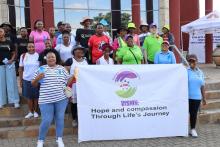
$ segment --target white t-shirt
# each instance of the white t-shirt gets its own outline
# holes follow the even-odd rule
[[[23,79],[29,81],[33,80],[35,71],[38,69],[40,64],[38,60],[39,56],[39,54],[35,52],[34,54],[25,53],[25,56],[23,53],[20,57],[19,67],[20,65],[20,67],[24,67],[23,75]]]
[[[71,50],[72,52],[73,47],[74,46],[70,44],[68,47],[63,45],[64,44],[60,44],[55,47],[55,48],[59,53],[62,61],[64,62],[68,59],[72,57]]]
[[[100,57],[96,62],[97,65],[113,65],[114,63],[113,59],[109,57],[109,62],[106,61],[108,60],[105,60],[104,56]]]
[[[87,61],[86,60],[85,58],[82,62],[79,62],[77,61],[73,58],[72,57],[73,62],[70,69],[70,74],[71,76],[74,75],[75,68],[79,65],[88,65]],[[76,87],[76,83],[73,83],[72,86],[72,97],[71,102],[73,103],[77,103],[77,98]]]

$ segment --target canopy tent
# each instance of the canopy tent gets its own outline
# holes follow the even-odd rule
[[[220,43],[220,12],[216,11],[214,11],[201,18],[196,20],[181,27],[181,36],[183,32],[184,33],[189,33],[190,35],[189,47],[188,50],[190,54],[196,54],[200,63],[205,63],[205,34],[213,34],[213,46],[214,46],[219,43]],[[182,44],[183,46],[183,42],[182,40]]]
[[[192,22],[185,25],[181,27],[181,31],[187,33],[196,33],[200,32],[198,33],[210,34],[218,32],[220,32],[220,12],[216,11],[214,11],[205,16]]]

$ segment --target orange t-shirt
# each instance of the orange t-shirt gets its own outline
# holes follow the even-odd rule
[[[95,64],[97,59],[99,59],[103,54],[102,50],[101,49],[103,44],[108,43],[110,42],[108,37],[105,35],[100,36],[94,35],[92,36],[91,36],[88,42],[88,46],[92,49],[92,63]]]

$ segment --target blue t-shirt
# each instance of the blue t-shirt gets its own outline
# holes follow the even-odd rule
[[[193,70],[190,68],[188,68],[188,87],[189,95],[189,99],[197,100],[201,100],[202,98],[201,87],[205,85],[204,76],[203,72],[199,69],[197,68],[194,70]]]
[[[165,53],[161,51],[160,51],[156,53],[154,60],[154,64],[176,64],[176,60],[175,56],[173,52],[169,51]]]

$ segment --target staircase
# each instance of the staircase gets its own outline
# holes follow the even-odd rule
[[[199,117],[199,122],[200,124],[213,123],[219,123],[220,121],[220,82],[211,82],[206,84],[206,91],[207,105],[201,107],[201,111]]]
[[[18,109],[16,109],[11,106],[0,109],[0,139],[16,138],[33,137],[37,137],[38,135],[38,131],[41,119],[40,118],[36,118],[26,119],[23,117],[27,114],[28,110],[28,107],[24,99],[25,98],[21,98],[21,107]],[[65,117],[65,122],[64,135],[69,135],[78,133],[77,132],[77,128],[73,128],[71,123],[72,121],[70,114],[66,114]],[[55,127],[54,123],[53,123],[48,132],[48,135],[46,136],[55,136]]]
[[[15,138],[31,137],[35,137],[35,139],[38,135],[38,130],[40,122],[40,118],[34,119],[35,118],[30,119],[26,119],[23,117],[27,114],[28,110],[28,107],[24,98],[21,98],[21,107],[20,109],[16,109],[12,107],[8,107],[1,109],[0,110],[0,139]],[[214,82],[206,84],[206,89],[207,105],[201,108],[198,123],[203,124],[220,122],[220,82]],[[66,114],[65,117],[65,124],[64,135],[78,134],[77,133],[77,128],[73,128],[71,124],[72,119],[70,115],[71,114]],[[53,124],[49,130],[48,135],[49,136],[55,136],[55,127]]]

